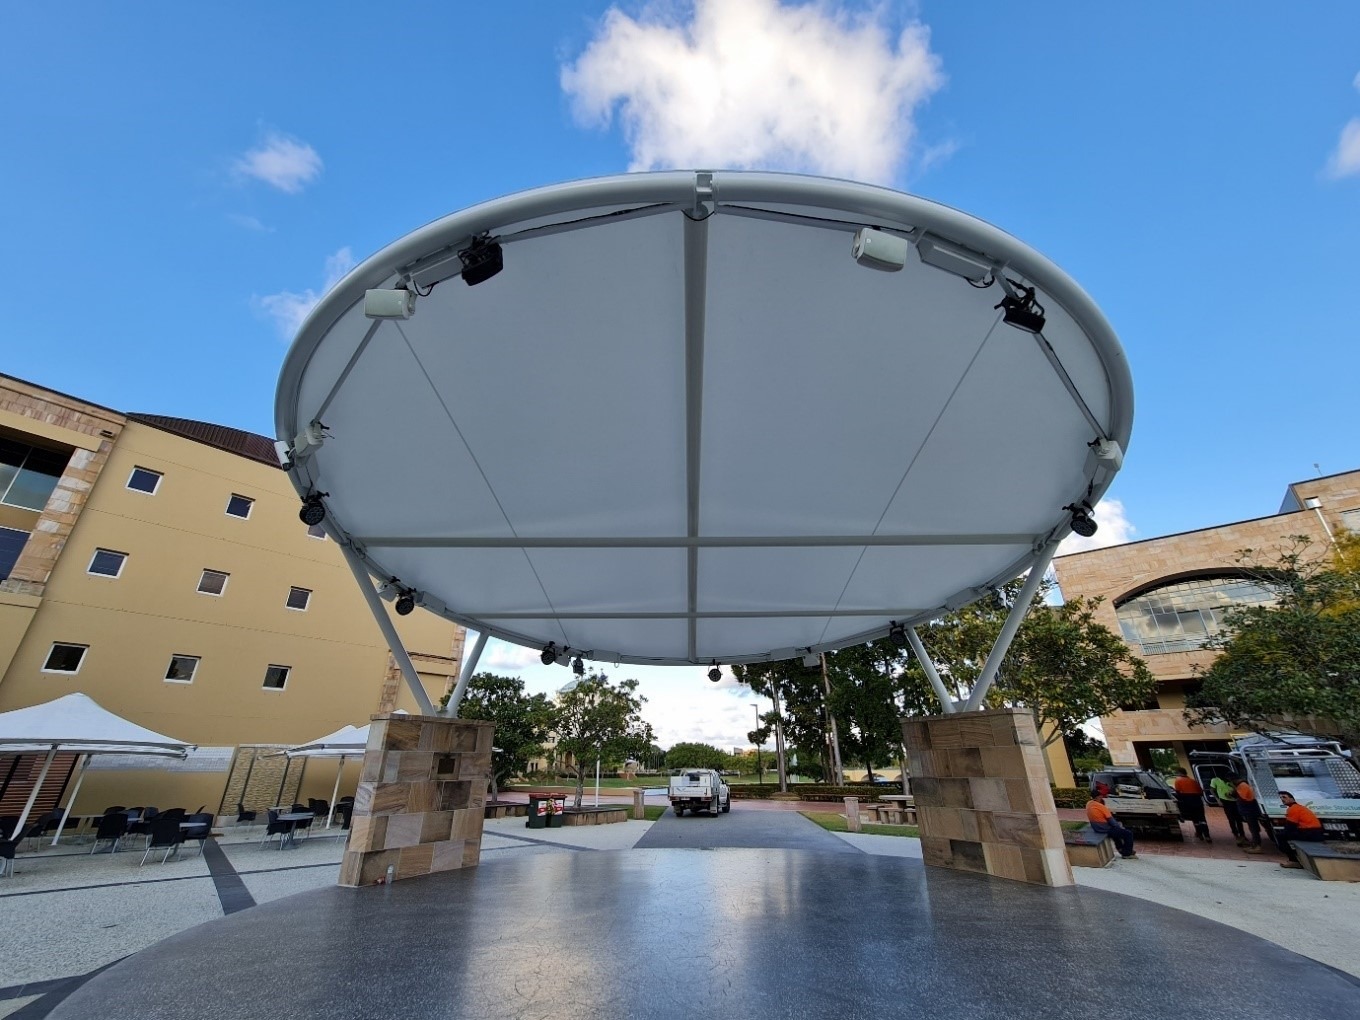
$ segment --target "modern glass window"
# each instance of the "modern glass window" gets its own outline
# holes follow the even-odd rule
[[[104,549],[97,549],[88,567],[88,573],[116,578],[120,575],[127,558],[127,554],[120,552]]]
[[[182,683],[187,684],[193,682],[201,657],[181,654],[174,654],[171,658],[164,678],[166,682]]]
[[[326,540],[327,534],[323,525],[317,524],[308,527],[307,532],[308,536],[315,539]]]
[[[0,503],[31,510],[42,511],[60,479],[69,458],[69,453],[52,451],[7,439],[0,439]]]
[[[283,690],[286,686],[292,667],[272,664],[267,667],[263,688],[269,690]]]
[[[311,590],[297,587],[291,587],[286,602],[287,608],[300,611],[305,611],[308,607],[311,594]]]
[[[88,646],[84,645],[57,642],[52,645],[42,670],[44,672],[73,674],[78,672],[82,664]]]
[[[1342,526],[1349,531],[1360,534],[1360,508],[1346,510],[1340,511],[1340,518]]]
[[[163,476],[161,473],[141,467],[135,467],[128,480],[126,488],[149,494],[155,493]]]
[[[218,596],[223,594],[230,575],[228,573],[205,568],[202,573],[197,592]]]
[[[1124,638],[1144,655],[1195,650],[1222,630],[1225,610],[1235,606],[1272,603],[1276,598],[1269,589],[1249,579],[1237,577],[1219,577],[1188,580],[1153,589],[1117,606],[1116,613]]]
[[[0,581],[8,578],[14,567],[31,533],[19,529],[5,528],[0,528]]]
[[[226,510],[227,515],[245,519],[249,518],[253,505],[254,500],[248,497],[237,494],[232,494],[229,499]]]

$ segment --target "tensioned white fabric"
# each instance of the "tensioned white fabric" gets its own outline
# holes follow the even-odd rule
[[[290,748],[283,752],[288,758],[299,757],[351,757],[363,754],[368,742],[369,726],[358,727],[347,725],[338,730],[310,742]]]
[[[1115,470],[1091,457],[1089,445],[1103,438],[1127,448],[1134,404],[1124,351],[1093,301],[1055,265],[1002,231],[953,209],[883,188],[783,174],[673,171],[575,182],[496,199],[425,226],[366,260],[321,300],[299,333],[280,375],[276,432],[295,452],[290,474],[300,494],[326,493],[327,527],[378,579],[415,592],[424,607],[492,635],[537,648],[551,642],[597,660],[668,664],[776,660],[882,636],[892,622],[921,623],[1020,574],[1069,529],[1069,503],[1099,500]],[[899,272],[874,271],[851,258],[852,237],[870,225],[910,241],[908,264]],[[1001,321],[1002,277],[1036,288],[1048,321],[1034,336]],[[483,234],[503,246],[504,271],[472,288],[458,278],[458,251]],[[364,290],[403,286],[421,293],[409,320],[366,319]],[[934,243],[989,266],[985,288],[916,257]],[[295,440],[315,421],[325,426],[320,448]]]
[[[72,693],[49,702],[0,714],[0,751],[7,753],[48,751],[53,750],[89,754],[122,754],[155,755],[183,758],[195,745],[144,728],[99,706],[93,699],[82,693]]]

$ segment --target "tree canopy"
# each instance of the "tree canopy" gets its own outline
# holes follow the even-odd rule
[[[1258,550],[1243,550],[1237,559],[1242,572],[1273,593],[1274,602],[1235,606],[1224,612],[1224,629],[1206,644],[1221,653],[1202,674],[1202,687],[1188,699],[1187,717],[1193,722],[1225,722],[1238,728],[1257,730],[1292,728],[1307,732],[1339,734],[1352,745],[1360,741],[1360,536],[1344,531],[1338,534],[1331,555],[1315,550],[1305,536],[1294,536],[1290,545],[1264,563]]]
[[[461,718],[491,720],[495,725],[494,740],[498,751],[492,758],[492,798],[497,797],[499,785],[524,772],[530,760],[542,754],[542,745],[553,725],[554,711],[552,704],[544,694],[526,695],[522,678],[485,673],[475,674],[470,680],[459,710]]]
[[[666,752],[665,761],[666,767],[674,769],[681,768],[694,768],[722,770],[729,768],[731,756],[711,744],[692,742],[681,742],[676,744]]]
[[[593,768],[597,759],[605,766],[614,767],[629,757],[645,755],[655,738],[651,727],[641,716],[641,708],[646,699],[636,693],[639,683],[633,678],[612,683],[605,674],[592,673],[558,695],[555,725],[558,754],[570,759],[561,763],[572,771],[576,779],[575,806],[579,808],[582,802],[586,772]]]

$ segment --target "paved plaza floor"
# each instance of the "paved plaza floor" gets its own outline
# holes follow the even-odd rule
[[[0,1015],[25,1019],[127,1011],[139,1016],[527,1016],[820,1015],[873,1016],[1144,1016],[1232,1017],[1272,1010],[1294,1017],[1360,1018],[1360,981],[1322,964],[1359,974],[1360,887],[1321,882],[1271,863],[1144,857],[1099,871],[1077,870],[1080,889],[1055,891],[923,868],[914,838],[829,833],[794,812],[748,811],[738,801],[730,815],[529,831],[521,818],[487,822],[481,868],[386,887],[344,891],[333,886],[342,843],[314,836],[295,850],[262,849],[244,833],[197,857],[137,868],[139,853],[21,857],[14,879],[0,881],[0,921],[10,936],[0,964]],[[1246,975],[1229,996],[1212,974],[1224,958]],[[168,990],[161,1002],[148,1001],[145,988]]]

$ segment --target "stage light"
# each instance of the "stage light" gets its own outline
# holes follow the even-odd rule
[[[397,599],[395,603],[395,610],[398,615],[403,616],[409,615],[414,611],[416,604],[414,593],[408,590],[403,592]]]
[[[1099,528],[1093,517],[1093,509],[1085,502],[1068,505],[1062,508],[1071,512],[1071,527],[1073,532],[1082,537],[1093,537]]]
[[[908,640],[904,625],[892,620],[888,632],[888,638],[891,643],[898,647],[907,647]]]
[[[585,669],[582,657],[578,654],[572,661],[571,665],[572,671],[577,677],[583,677],[585,673]]]
[[[1046,321],[1044,307],[1035,299],[1035,288],[1025,286],[1014,280],[1006,279],[1008,292],[994,308],[1002,309],[1004,322],[1030,333],[1037,334],[1042,332]]]
[[[325,506],[322,502],[322,498],[328,496],[328,493],[319,493],[313,492],[304,498],[302,506],[299,512],[299,517],[302,522],[310,527],[319,525],[324,521],[326,514]]]
[[[503,268],[503,252],[500,245],[486,238],[476,238],[469,247],[459,252],[459,258],[462,265],[461,277],[468,286],[474,286],[496,276]]]
[[[560,654],[554,642],[549,642],[542,650],[540,654],[540,660],[543,665],[549,665],[554,663],[558,658]]]
[[[706,675],[711,682],[716,683],[720,681],[722,676],[721,670],[715,660],[714,660],[710,669]]]

